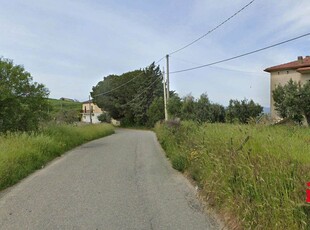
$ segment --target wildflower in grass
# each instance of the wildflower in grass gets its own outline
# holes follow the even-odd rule
[[[306,190],[307,197],[306,198],[306,202],[310,203],[310,189],[306,189],[308,190]],[[310,188],[310,182],[309,183],[308,181],[307,186]]]

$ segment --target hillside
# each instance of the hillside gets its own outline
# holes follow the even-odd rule
[[[51,118],[60,121],[70,122],[74,120],[77,121],[79,120],[80,112],[82,108],[82,104],[81,102],[69,101],[57,99],[48,99],[50,105],[49,110],[49,114]]]

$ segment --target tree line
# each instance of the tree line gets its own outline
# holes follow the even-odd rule
[[[108,112],[102,116],[104,121],[108,120],[112,117],[121,121],[124,126],[146,126],[151,127],[158,121],[164,119],[164,105],[162,79],[162,74],[158,66],[157,67],[154,63],[145,69],[128,72],[121,75],[110,75],[106,77],[95,86],[92,93],[95,102],[104,110]],[[191,94],[181,98],[173,91],[169,91],[170,98],[167,106],[169,118],[178,118],[182,120],[193,120],[199,122],[208,122],[213,123],[217,122],[228,123],[241,123],[245,124],[254,119],[260,117],[263,113],[263,107],[252,100],[245,99],[241,100],[231,99],[227,107],[216,103],[212,103],[205,92],[196,100]],[[304,84],[290,80],[285,86],[278,85],[272,94],[278,114],[283,118],[289,118],[300,124],[305,118],[310,125],[310,80]],[[158,81],[152,87],[148,87],[151,82],[158,77]],[[125,87],[121,87],[114,90],[118,86],[124,84],[130,81]]]
[[[242,99],[244,100],[230,100],[229,105],[225,108],[224,106],[217,103],[212,103],[209,99],[206,93],[204,93],[197,99],[190,95],[185,97],[181,98],[177,95],[173,95],[169,101],[168,106],[168,111],[171,117],[175,118],[179,118],[183,120],[193,120],[198,122],[221,123],[248,123],[251,118],[255,118],[261,115],[263,111],[263,107],[257,103],[252,100]]]
[[[102,115],[101,119],[105,121],[111,117],[121,121],[122,125],[127,126],[146,126],[151,127],[158,121],[164,119],[164,104],[163,93],[162,74],[159,67],[153,63],[145,69],[132,71],[119,75],[110,75],[103,78],[93,89],[91,93],[95,103],[101,108],[109,114]],[[171,90],[168,105],[168,113],[171,118],[179,118],[183,120],[193,120],[199,122],[234,122],[247,123],[250,118],[255,118],[263,113],[263,107],[251,100],[249,101],[246,99],[240,101],[231,99],[227,108],[219,104],[211,102],[206,94],[202,94],[198,100],[191,95],[181,98]],[[127,85],[118,88],[122,83]]]
[[[95,103],[106,112],[101,118],[105,121],[110,120],[111,117],[121,121],[122,125],[127,126],[144,126],[151,127],[158,121],[164,119],[164,107],[162,78],[162,74],[159,67],[153,63],[146,68],[128,72],[120,75],[110,75],[105,77],[97,85],[92,88],[91,94]],[[14,64],[12,60],[0,58],[0,132],[15,131],[28,131],[37,130],[41,122],[48,120],[49,116],[48,112],[51,108],[50,104],[48,100],[49,91],[44,85],[33,81],[31,74],[25,70],[23,66]],[[209,122],[248,123],[251,118],[255,118],[261,115],[263,110],[262,106],[252,100],[230,100],[228,107],[215,103],[211,102],[206,93],[203,94],[197,99],[190,95],[180,98],[175,92],[171,91],[168,106],[169,118],[179,118],[183,120],[193,120],[199,122]],[[303,84],[291,80],[284,86],[279,85],[273,92],[273,96],[276,109],[281,117],[286,118],[290,118],[299,123],[305,118],[310,124],[310,82]]]

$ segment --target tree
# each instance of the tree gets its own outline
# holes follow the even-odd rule
[[[302,86],[300,94],[300,103],[301,109],[307,121],[308,125],[310,125],[310,81],[307,82],[307,83]]]
[[[196,113],[195,115],[196,111],[195,109],[196,105],[195,98],[190,94],[183,98],[183,100],[181,110],[181,119],[186,120],[197,120]]]
[[[108,112],[113,118],[121,120],[123,125],[146,125],[150,117],[146,114],[153,101],[157,98],[163,96],[162,75],[158,66],[153,63],[148,67],[142,70],[137,70],[125,73],[119,76],[117,75],[110,75],[106,77],[95,86],[91,94],[94,99],[94,101],[99,107]]]
[[[212,123],[225,123],[225,118],[226,114],[224,106],[220,105],[215,103],[210,105],[210,116],[209,121]]]
[[[275,90],[273,90],[272,94],[274,101],[275,110],[278,111],[279,115],[283,118],[289,117],[288,116],[288,114],[286,106],[284,102],[285,96],[284,88],[280,85],[276,87]]]
[[[47,98],[49,93],[48,89],[42,84],[33,81],[31,74],[25,71],[24,67],[19,65],[14,65],[12,60],[0,58],[0,132],[13,131],[26,131],[35,130],[39,127],[39,122],[47,118],[48,104]]]
[[[149,127],[153,127],[157,121],[163,120],[164,118],[164,101],[163,97],[159,97],[155,98],[150,106],[147,111],[147,115],[148,119],[147,126]]]
[[[182,103],[181,98],[176,94],[175,93],[172,97],[171,96],[167,105],[167,107],[168,113],[171,118],[179,118],[181,117],[181,113]]]
[[[252,100],[248,101],[249,100],[245,99],[241,101],[235,100],[230,100],[229,105],[226,112],[227,118],[227,120],[231,123],[235,122],[236,121],[243,123],[247,123],[250,117],[251,118],[255,118],[259,116],[263,111],[263,107],[256,103]]]
[[[283,118],[290,118],[296,122],[301,123],[304,116],[309,124],[310,124],[310,81],[302,85],[300,82],[296,82],[291,79],[288,83],[284,85],[278,85],[273,92],[273,96],[275,109],[279,112],[279,115]]]
[[[210,110],[211,104],[209,99],[206,93],[203,93],[195,104],[195,113],[196,117],[195,119],[199,122],[205,122],[210,121],[211,113],[210,115]]]

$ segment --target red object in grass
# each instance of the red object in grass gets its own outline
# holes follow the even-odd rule
[[[307,197],[306,198],[306,202],[310,203],[310,189],[306,189],[308,190],[306,190]],[[309,183],[308,181],[307,186],[310,188],[310,182]]]

